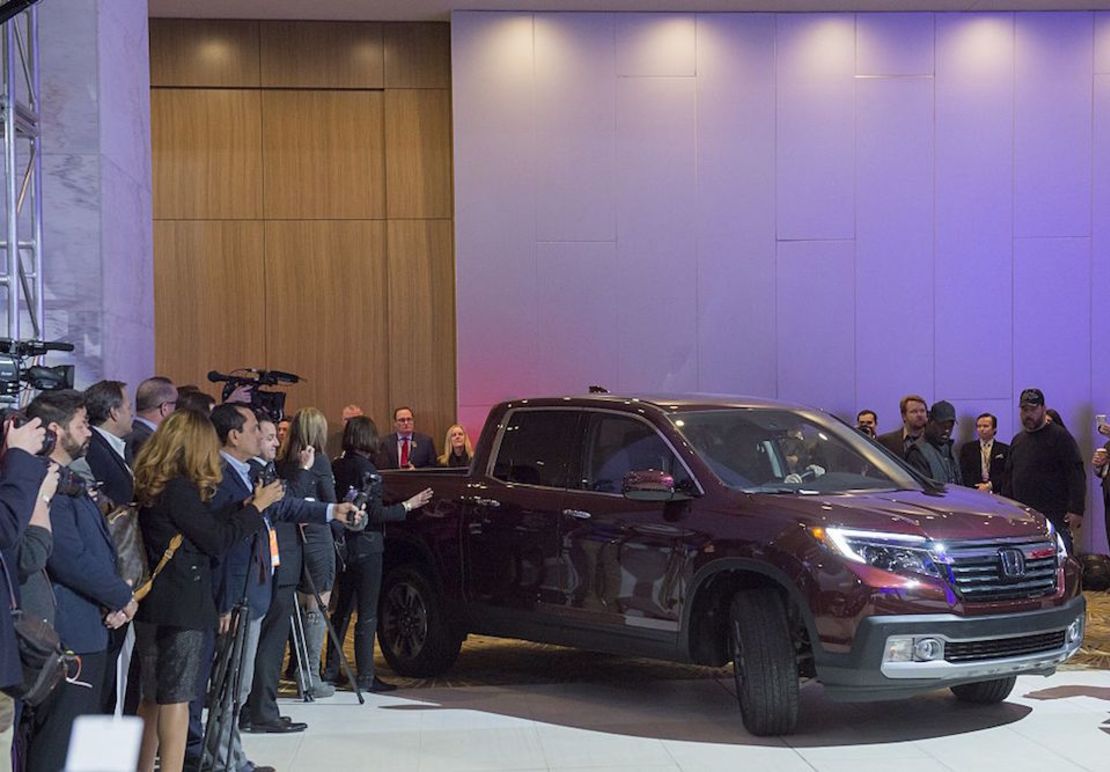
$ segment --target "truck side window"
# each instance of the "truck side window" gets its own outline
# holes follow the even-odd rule
[[[655,429],[641,421],[618,415],[598,413],[591,416],[587,437],[584,469],[586,474],[579,487],[592,491],[610,493],[621,493],[623,478],[630,471],[659,470],[674,475],[676,487],[689,479],[685,469]]]
[[[506,482],[560,488],[566,487],[567,472],[572,447],[576,442],[576,427],[580,413],[564,410],[517,410],[510,415],[501,439],[492,476]]]

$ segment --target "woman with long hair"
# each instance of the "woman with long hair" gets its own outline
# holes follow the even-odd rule
[[[143,446],[134,464],[134,491],[140,510],[139,521],[150,566],[155,568],[177,533],[184,539],[152,584],[136,615],[136,635],[141,664],[141,701],[138,714],[145,720],[139,767],[140,772],[153,771],[156,755],[160,756],[162,772],[176,772],[183,768],[188,724],[188,704],[196,695],[195,686],[202,661],[204,631],[215,629],[218,617],[212,590],[211,558],[219,556],[236,543],[264,527],[261,511],[283,497],[280,482],[256,489],[253,497],[245,503],[235,503],[226,511],[215,511],[208,505],[222,477],[217,434],[207,416],[192,410],[178,410],[166,418]]]
[[[279,475],[288,482],[290,494],[301,498],[330,503],[336,502],[335,482],[326,451],[328,425],[324,414],[316,408],[308,407],[300,410],[292,418],[288,433],[278,453],[277,467]],[[300,533],[292,532],[291,537],[300,540],[303,545],[303,570],[309,574],[325,608],[329,604],[336,573],[335,543],[330,526],[318,524],[299,524]],[[320,659],[326,632],[325,621],[307,582],[298,587],[299,602],[305,613],[305,636],[308,655],[310,693],[315,698],[331,697],[335,688],[321,679]],[[279,544],[283,543],[283,535],[279,524]]]
[[[472,443],[464,427],[459,424],[455,424],[447,429],[444,446],[444,453],[438,457],[439,466],[452,467],[469,467],[474,452]]]
[[[396,687],[383,682],[374,675],[374,636],[376,631],[378,601],[381,584],[384,537],[383,526],[385,522],[403,520],[409,512],[427,504],[433,492],[429,488],[399,504],[384,506],[380,497],[380,485],[370,485],[371,494],[365,505],[369,522],[364,530],[346,533],[346,566],[338,581],[334,626],[339,637],[344,639],[352,611],[356,605],[358,617],[355,626],[355,642],[356,676],[360,690],[376,692],[391,691]],[[342,435],[343,455],[332,464],[337,489],[345,494],[362,490],[378,472],[372,461],[379,451],[378,433],[374,422],[366,416],[355,416],[347,422]],[[338,680],[339,663],[333,647],[329,648],[326,676],[333,681]]]

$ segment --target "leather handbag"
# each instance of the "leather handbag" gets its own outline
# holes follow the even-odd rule
[[[105,515],[106,523],[117,553],[117,570],[122,579],[132,587],[142,587],[150,577],[147,555],[138,521],[138,508],[133,504],[113,506]]]
[[[65,677],[70,665],[79,661],[76,655],[63,649],[56,631],[45,619],[27,617],[17,604],[6,564],[0,555],[0,564],[8,583],[11,615],[15,632],[23,674],[22,683],[11,692],[27,706],[33,708],[41,704]]]

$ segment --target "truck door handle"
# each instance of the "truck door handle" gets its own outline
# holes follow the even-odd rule
[[[486,507],[492,509],[498,509],[502,504],[497,500],[476,496],[465,496],[460,498],[461,502],[478,506]]]
[[[562,513],[565,515],[578,519],[584,520],[589,519],[592,517],[591,513],[586,511],[573,509],[564,509]]]

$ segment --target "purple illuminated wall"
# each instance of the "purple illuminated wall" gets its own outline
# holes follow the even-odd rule
[[[491,404],[510,396],[580,392],[593,382],[621,391],[712,391],[772,396],[825,407],[848,418],[863,406],[877,409],[883,430],[898,425],[897,398],[910,391],[957,404],[965,437],[979,411],[996,412],[1004,439],[1017,429],[1015,394],[1028,384],[1041,386],[1088,453],[1094,443],[1093,414],[1110,411],[1110,73],[1110,13],[754,15],[616,14],[519,14],[464,12],[453,15],[453,61],[459,408],[464,422],[476,429]],[[1101,502],[1093,490],[1085,542],[1105,545]]]

